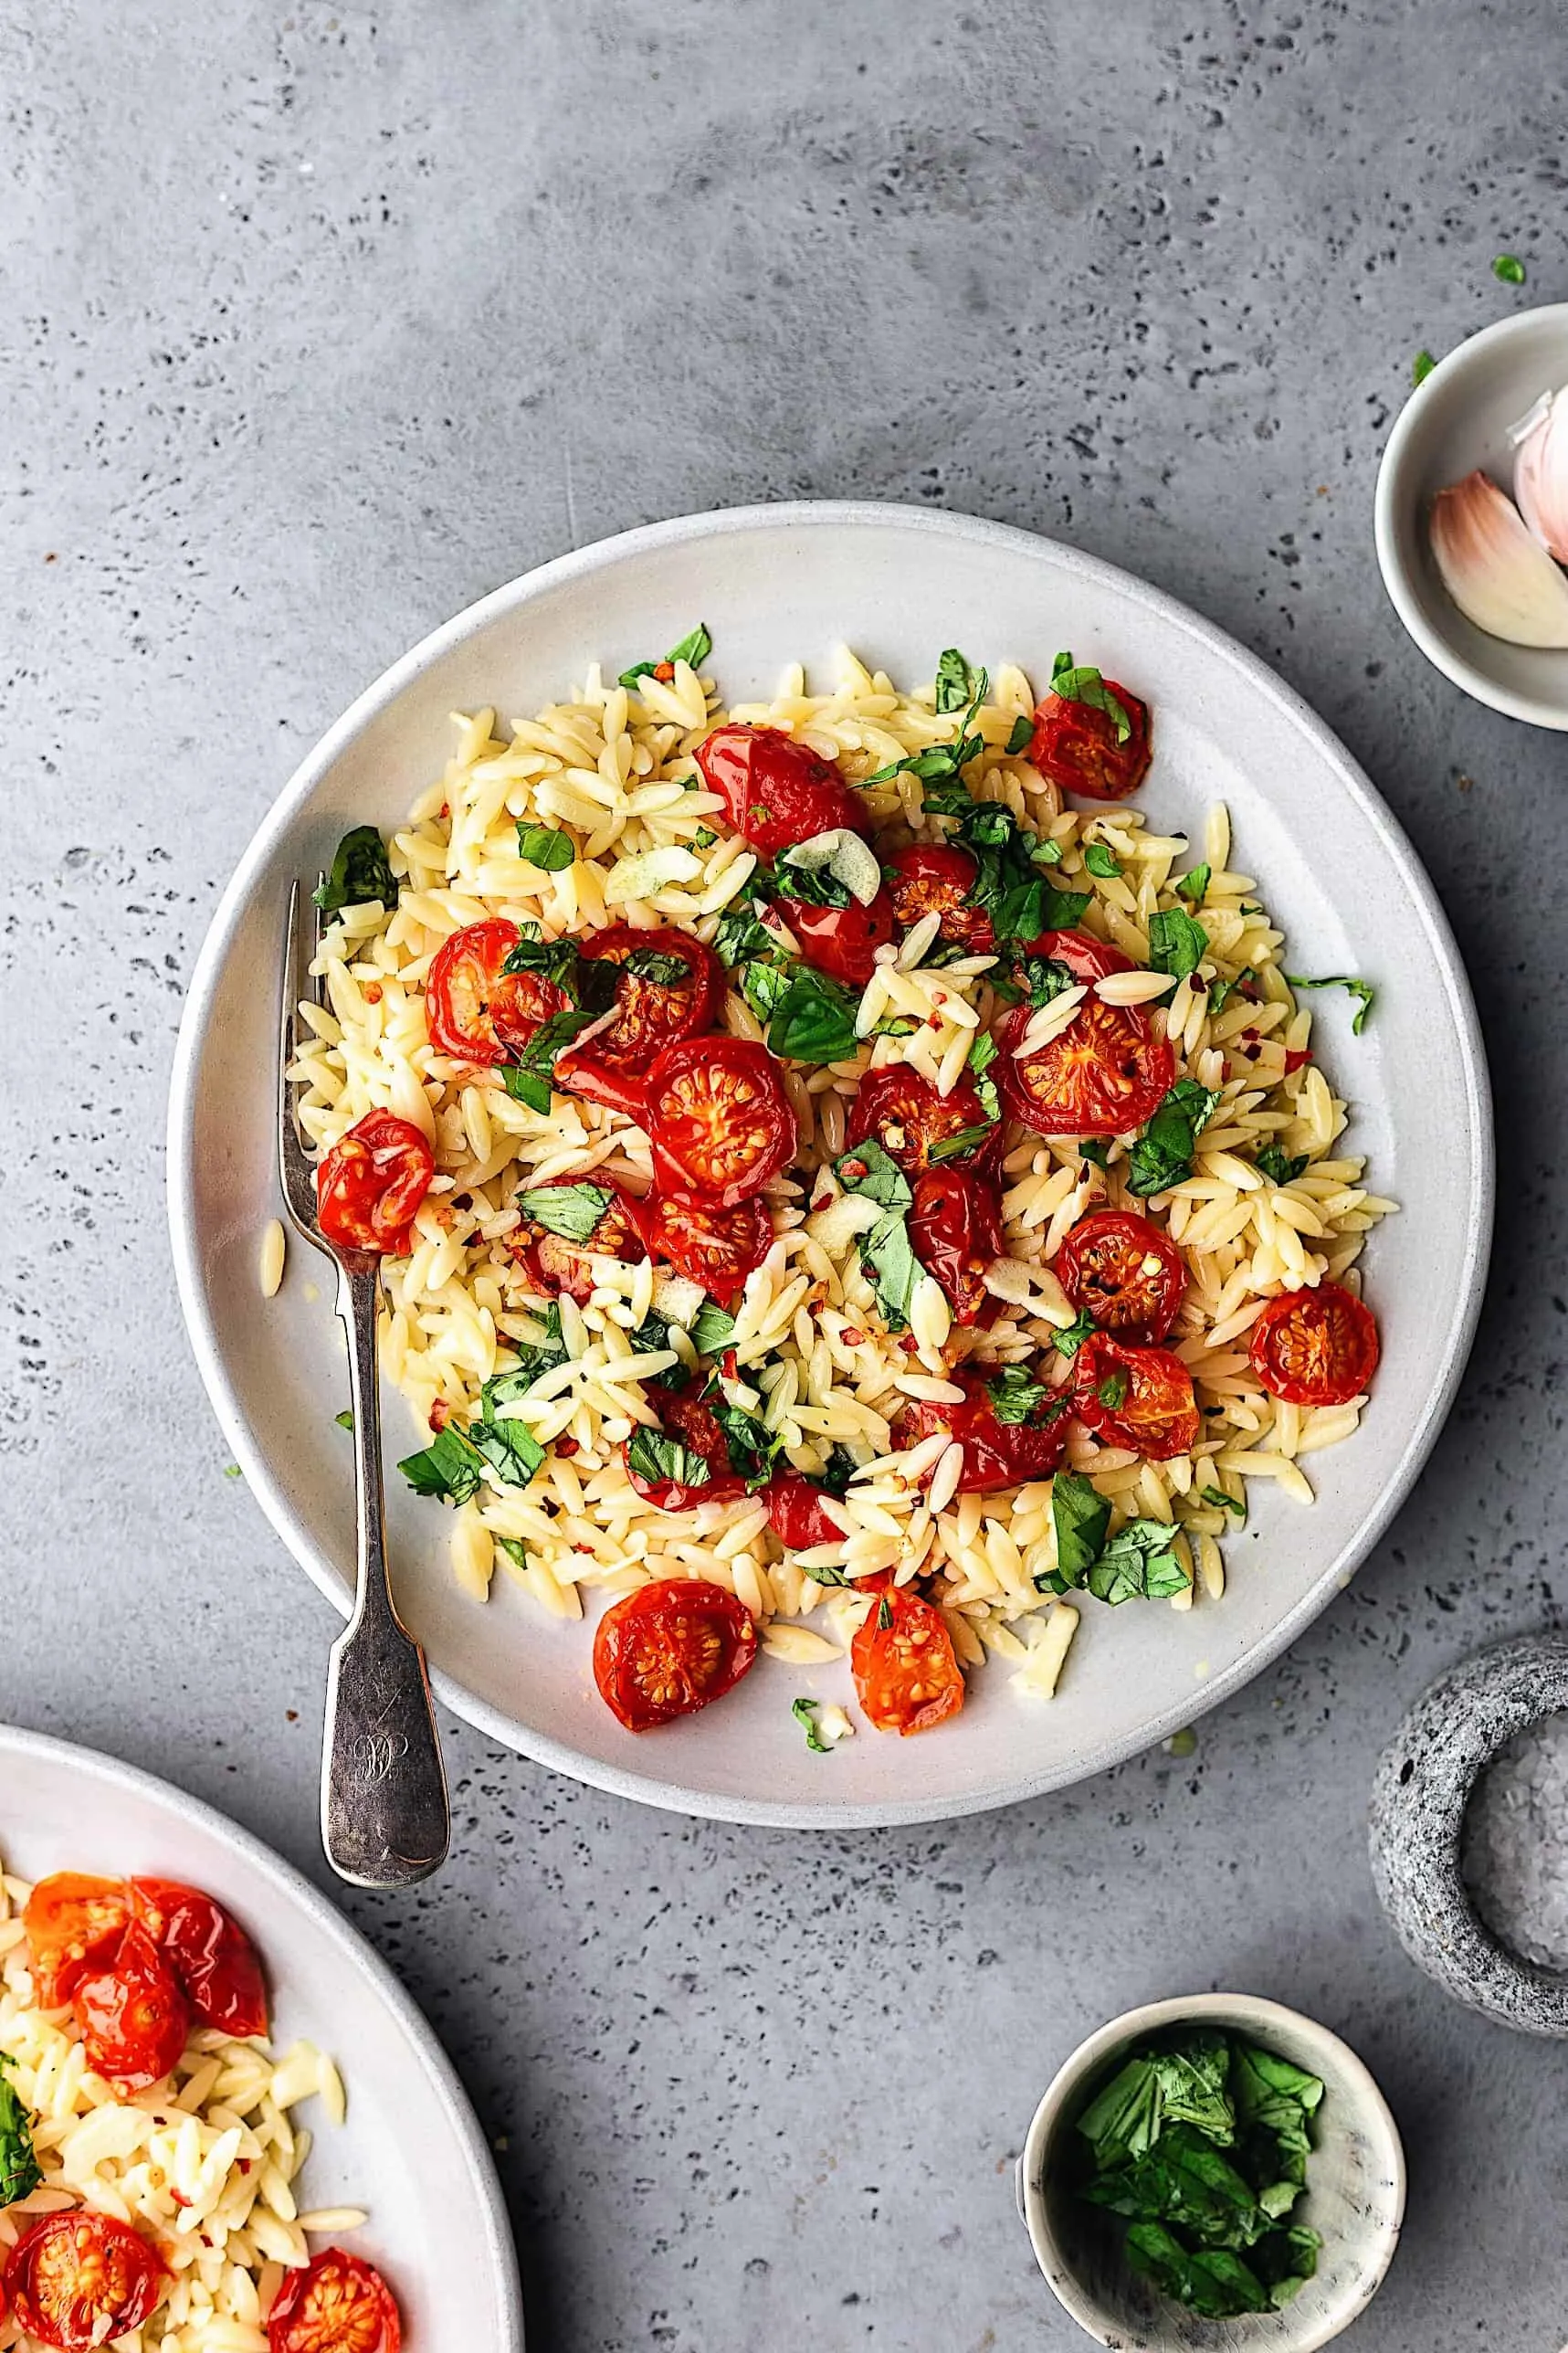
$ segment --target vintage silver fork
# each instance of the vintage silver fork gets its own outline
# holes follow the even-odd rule
[[[331,1651],[323,1740],[321,1827],[326,1857],[341,1878],[362,1886],[391,1888],[414,1884],[436,1872],[448,1852],[450,1829],[448,1796],[424,1651],[400,1618],[393,1598],[386,1551],[377,1369],[378,1254],[335,1245],[321,1232],[313,1173],[297,1116],[295,1091],[285,1075],[296,1054],[300,1001],[321,993],[310,972],[320,934],[320,919],[310,895],[296,881],[289,895],[283,956],[278,1093],[280,1180],[290,1219],[299,1234],[334,1261],[338,1271],[337,1310],[347,1333],[356,1475],[357,1579],[354,1614]]]

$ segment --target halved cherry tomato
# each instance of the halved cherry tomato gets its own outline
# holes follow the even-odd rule
[[[853,987],[864,988],[875,968],[875,949],[894,938],[894,910],[887,891],[880,889],[868,905],[852,898],[845,907],[818,906],[784,895],[774,902],[778,913],[798,944],[804,960],[825,974]]]
[[[1160,1346],[1124,1345],[1108,1334],[1098,1333],[1079,1348],[1075,1361],[1074,1409],[1081,1422],[1106,1444],[1129,1450],[1150,1460],[1165,1460],[1188,1452],[1199,1435],[1200,1419],[1189,1368],[1172,1350]]]
[[[585,960],[621,967],[615,991],[614,1021],[562,1061],[587,1060],[607,1071],[645,1074],[650,1063],[667,1043],[710,1029],[721,1006],[725,985],[722,969],[714,955],[696,938],[674,926],[647,929],[621,924],[578,938],[579,955]],[[671,965],[684,967],[679,976],[667,972]]]
[[[766,1205],[755,1195],[727,1208],[705,1203],[675,1201],[655,1193],[640,1204],[642,1230],[651,1254],[673,1266],[679,1273],[702,1285],[721,1304],[727,1305],[766,1253],[774,1237]]]
[[[751,1615],[734,1595],[707,1580],[675,1578],[658,1581],[633,1591],[611,1608],[599,1622],[595,1640],[594,1668],[599,1693],[624,1726],[634,1733],[662,1725],[703,1707],[728,1692],[750,1668],[757,1653],[757,1636]]]
[[[858,1702],[874,1728],[907,1736],[928,1730],[959,1712],[964,1702],[964,1685],[950,1633],[937,1609],[909,1588],[895,1586],[888,1575],[877,1579],[877,1596],[870,1613],[855,1634],[851,1647],[851,1666]]]
[[[462,929],[447,940],[431,961],[426,987],[426,1013],[430,1041],[441,1053],[479,1065],[494,1065],[524,1046],[544,1021],[570,1007],[571,999],[558,985],[539,973],[503,974],[503,963],[521,939],[517,925],[504,919],[492,919]]]
[[[824,1509],[823,1498],[827,1492],[802,1473],[787,1472],[775,1476],[765,1492],[770,1526],[787,1550],[795,1551],[842,1541],[844,1532]]]
[[[142,2090],[165,2077],[184,2052],[190,2025],[190,2010],[182,1989],[143,1926],[133,1920],[124,1932],[111,1963],[79,1978],[72,1997],[72,2012],[82,2033],[89,2066],[125,2090]]]
[[[633,1465],[629,1441],[622,1448],[628,1476],[635,1490],[659,1509],[673,1512],[689,1510],[703,1503],[731,1500],[745,1492],[745,1480],[733,1471],[724,1433],[712,1412],[700,1398],[700,1384],[694,1383],[684,1390],[658,1396],[658,1404],[661,1430],[707,1464],[710,1476],[705,1481],[689,1482],[668,1477],[650,1478]]]
[[[1338,1283],[1324,1281],[1316,1288],[1286,1292],[1270,1300],[1251,1329],[1250,1356],[1254,1370],[1266,1390],[1286,1403],[1316,1408],[1345,1403],[1366,1389],[1380,1360],[1380,1345],[1374,1316],[1360,1299]]]
[[[268,2026],[266,1991],[258,1956],[249,1937],[223,1906],[205,1893],[180,1883],[133,1878],[129,1884],[133,1914],[150,1934],[202,2023],[240,2039],[266,2035]]]
[[[985,1290],[984,1272],[1005,1250],[998,1196],[992,1179],[963,1168],[942,1166],[916,1177],[908,1221],[909,1236],[917,1259],[945,1292],[955,1323],[971,1324],[990,1320],[997,1303]]]
[[[561,1176],[524,1191],[554,1191],[590,1183],[611,1197],[590,1234],[581,1243],[557,1233],[520,1208],[522,1221],[506,1238],[507,1251],[520,1267],[530,1288],[543,1296],[567,1295],[581,1303],[586,1302],[595,1287],[594,1258],[608,1258],[635,1265],[647,1257],[641,1227],[641,1205],[616,1185],[596,1173],[590,1176]]]
[[[962,1077],[945,1098],[921,1072],[907,1065],[892,1064],[867,1073],[861,1080],[849,1112],[846,1139],[850,1147],[873,1138],[907,1175],[916,1176],[934,1166],[978,1166],[990,1162],[1001,1139],[1000,1123],[989,1122],[973,1082]],[[933,1164],[932,1150],[969,1130],[980,1131],[964,1149]]]
[[[584,1029],[580,1035],[586,1042],[580,1047],[573,1043],[556,1054],[551,1081],[556,1088],[626,1114],[640,1125],[647,1125],[647,1065],[641,1071],[605,1065],[595,1059],[594,1047],[596,1031]]]
[[[1163,1341],[1173,1326],[1187,1282],[1186,1265],[1178,1246],[1146,1217],[1110,1209],[1089,1215],[1072,1229],[1055,1258],[1053,1269],[1073,1304],[1089,1314],[1096,1324],[1131,1342],[1147,1344]]]
[[[100,2213],[76,2211],[51,2213],[31,2224],[11,2250],[5,2265],[4,2287],[14,2315],[29,2337],[63,2353],[87,2353],[144,2326],[165,2294],[166,2270],[153,2248],[131,2226]]]
[[[39,2003],[47,2010],[68,2003],[80,1978],[116,1951],[131,1915],[124,1882],[86,1874],[61,1872],[36,1883],[22,1915]]]
[[[1104,680],[1105,690],[1121,703],[1131,723],[1131,733],[1119,744],[1115,722],[1104,710],[1049,692],[1037,710],[1035,733],[1026,757],[1038,771],[1059,788],[1077,797],[1103,801],[1123,799],[1138,788],[1147,772],[1151,757],[1148,707],[1116,681]]]
[[[1045,1477],[1058,1466],[1065,1449],[1069,1414],[1064,1391],[1040,1400],[1030,1416],[1021,1422],[999,1422],[987,1384],[994,1375],[969,1372],[954,1376],[966,1393],[963,1404],[916,1401],[898,1416],[894,1441],[901,1451],[942,1430],[963,1444],[965,1458],[956,1491],[961,1493],[984,1493]]]
[[[1122,952],[1081,933],[1058,931],[1040,935],[1026,953],[1065,965],[1075,981],[1089,987],[1068,1028],[1047,1043],[1022,1059],[1015,1051],[1033,1015],[1026,1004],[1012,1008],[996,1028],[996,1074],[1009,1115],[1040,1135],[1093,1136],[1129,1134],[1150,1118],[1173,1083],[1175,1059],[1169,1042],[1156,1037],[1147,1015],[1141,1008],[1105,1004],[1093,991],[1093,983],[1109,974],[1135,968]]]
[[[657,1184],[663,1194],[730,1208],[760,1189],[792,1161],[798,1145],[798,1127],[779,1069],[762,1044],[724,1034],[678,1041],[660,1053],[647,1081],[648,1122]]]
[[[887,863],[889,892],[899,930],[905,934],[927,914],[935,912],[940,915],[940,938],[971,955],[992,954],[996,944],[991,916],[985,909],[966,903],[979,871],[974,858],[962,847],[916,844],[896,852]]]
[[[320,2252],[305,2268],[289,2272],[274,2303],[267,2325],[271,2353],[400,2353],[402,2332],[397,2305],[383,2276],[369,2263],[334,2245]]]
[[[434,1156],[422,1130],[389,1111],[374,1111],[364,1115],[323,1155],[316,1172],[319,1224],[324,1236],[346,1247],[395,1256],[408,1254],[412,1222],[434,1175]]]
[[[828,830],[843,828],[868,836],[872,828],[866,806],[835,765],[779,730],[732,723],[717,729],[698,748],[695,758],[708,786],[724,799],[731,823],[765,859],[774,859],[782,850]]]

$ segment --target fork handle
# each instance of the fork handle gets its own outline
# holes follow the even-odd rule
[[[340,1261],[338,1310],[348,1334],[356,1466],[357,1592],[354,1615],[331,1651],[327,1692],[321,1804],[322,1840],[328,1860],[340,1877],[363,1886],[390,1889],[416,1884],[437,1870],[448,1851],[450,1826],[447,1789],[424,1651],[400,1619],[392,1594],[387,1563],[377,1372],[378,1260],[357,1253]]]

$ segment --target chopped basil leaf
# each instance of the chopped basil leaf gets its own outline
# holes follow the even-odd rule
[[[1005,745],[1007,754],[1016,756],[1025,752],[1032,742],[1035,730],[1035,723],[1031,716],[1020,713],[1015,720]]]
[[[1080,1161],[1088,1163],[1103,1170],[1109,1166],[1109,1141],[1103,1138],[1084,1138],[1078,1141],[1077,1148]]]
[[[1351,1026],[1353,1036],[1362,1034],[1375,1000],[1375,988],[1372,984],[1355,976],[1340,975],[1314,977],[1286,974],[1285,978],[1291,987],[1300,989],[1344,988],[1359,1002]]]
[[[331,870],[312,894],[315,905],[329,915],[347,906],[378,902],[389,912],[397,904],[397,887],[382,835],[374,827],[367,825],[350,829],[340,841]]]
[[[1149,933],[1152,968],[1173,976],[1179,979],[1194,972],[1209,947],[1208,936],[1203,926],[1182,908],[1155,913],[1150,919]]]
[[[1074,1359],[1082,1345],[1093,1335],[1097,1326],[1087,1310],[1082,1310],[1069,1325],[1051,1332],[1052,1344],[1058,1352],[1070,1362]]]
[[[1147,1198],[1164,1191],[1191,1176],[1193,1153],[1197,1136],[1219,1103],[1219,1092],[1205,1089],[1193,1080],[1184,1077],[1168,1092],[1129,1155],[1129,1187],[1137,1197]]]
[[[853,894],[829,864],[808,868],[796,863],[787,850],[776,860],[771,882],[778,896],[806,906],[843,909],[852,904]]]
[[[784,1440],[782,1432],[770,1431],[760,1419],[742,1409],[714,1399],[709,1407],[724,1435],[731,1470],[744,1479],[748,1492],[754,1493],[768,1483]]]
[[[521,1539],[496,1535],[493,1538],[496,1546],[505,1554],[518,1570],[525,1570],[529,1565],[526,1548]]]
[[[735,1318],[712,1302],[708,1300],[699,1311],[691,1324],[689,1335],[696,1349],[701,1355],[719,1355],[729,1346],[735,1328]]]
[[[1052,1515],[1057,1542],[1058,1571],[1050,1581],[1059,1591],[1079,1588],[1101,1550],[1112,1507],[1084,1474],[1058,1471],[1052,1481]]]
[[[1256,1164],[1259,1171],[1275,1186],[1288,1186],[1304,1172],[1309,1164],[1309,1155],[1287,1156],[1277,1141],[1269,1141],[1256,1155]]]
[[[498,1474],[506,1485],[525,1487],[544,1461],[546,1450],[519,1419],[498,1421],[481,1419],[469,1423],[464,1435],[468,1443]]]
[[[1080,921],[1091,893],[1062,892],[1043,879],[1040,840],[1004,804],[973,802],[963,817],[953,838],[973,856],[977,872],[964,902],[988,912],[998,942],[1031,941],[1045,931],[1070,929]]]
[[[1430,352],[1423,348],[1415,354],[1411,368],[1412,386],[1418,387],[1433,371],[1436,363]]]
[[[562,829],[542,825],[532,825],[519,819],[517,826],[519,853],[523,861],[540,871],[557,871],[572,866],[577,851],[571,837]]]
[[[1079,701],[1101,711],[1111,720],[1118,745],[1126,742],[1131,732],[1131,721],[1122,702],[1108,689],[1098,668],[1075,665],[1069,652],[1058,652],[1054,659],[1050,684],[1052,691],[1064,699]]]
[[[1167,1599],[1185,1590],[1189,1582],[1173,1548],[1178,1531],[1162,1521],[1141,1519],[1131,1522],[1108,1541],[1088,1576],[1089,1589],[1097,1598],[1114,1607],[1130,1599]]]
[[[978,681],[984,675],[973,670],[963,654],[956,649],[950,648],[942,652],[937,669],[935,685],[935,709],[944,714],[963,710],[975,697]]]
[[[981,1124],[967,1126],[929,1147],[928,1157],[932,1165],[942,1164],[967,1154],[989,1138],[995,1120],[994,1115]]]
[[[668,1482],[685,1487],[699,1487],[710,1482],[711,1469],[703,1455],[657,1429],[639,1425],[627,1443],[627,1466],[650,1484]]]
[[[1244,1521],[1247,1516],[1247,1506],[1245,1503],[1230,1496],[1213,1485],[1205,1485],[1200,1492],[1200,1500],[1211,1507],[1233,1514]]]
[[[399,1461],[398,1468],[416,1493],[443,1499],[459,1505],[472,1498],[482,1483],[478,1455],[458,1430],[450,1425],[439,1431],[427,1450]]]
[[[535,973],[576,997],[579,956],[576,943],[569,936],[548,942],[524,935],[504,959],[501,967],[502,974]]]
[[[959,817],[971,804],[962,770],[984,750],[984,738],[973,729],[989,687],[988,674],[983,670],[975,675],[974,691],[952,744],[933,745],[890,764],[865,779],[869,786],[889,782],[901,773],[911,773],[928,787],[922,797],[927,813]]]
[[[705,824],[698,828],[692,838],[692,845],[695,849],[703,849],[714,845],[719,838],[715,830]]]
[[[12,2206],[43,2186],[44,2177],[35,2151],[29,2114],[5,2071],[13,2063],[8,2055],[0,2054],[0,2211]]]
[[[1236,980],[1215,980],[1207,985],[1208,1008],[1211,1015],[1220,1012],[1235,993],[1246,994],[1257,978],[1253,967],[1246,967]]]
[[[988,1031],[981,1030],[976,1032],[968,1055],[967,1067],[971,1076],[977,1079],[989,1069],[997,1058],[999,1050],[994,1039]]]
[[[885,1017],[878,1021],[869,1034],[873,1037],[902,1037],[913,1034],[920,1026],[912,1017],[903,1016]]]
[[[636,689],[643,678],[656,672],[659,668],[683,660],[695,671],[712,651],[712,639],[705,626],[700,624],[669,650],[662,664],[650,659],[636,662],[618,675],[617,683],[629,689]]]
[[[1208,889],[1212,877],[1212,868],[1206,861],[1194,867],[1175,881],[1174,887],[1177,892],[1194,905],[1201,903]]]
[[[345,1409],[333,1418],[335,1426],[347,1431],[353,1431],[355,1426],[353,1409]]]
[[[1106,843],[1098,840],[1088,843],[1083,854],[1083,863],[1089,872],[1102,879],[1114,879],[1120,876],[1121,870],[1112,851]]]
[[[774,936],[757,917],[753,898],[747,896],[726,910],[720,919],[712,943],[714,951],[727,966],[732,967],[749,960],[766,956],[778,946]]]
[[[549,1113],[556,1059],[579,1033],[599,1017],[591,1007],[564,1008],[542,1023],[522,1047],[514,1063],[501,1067],[502,1083],[508,1094],[543,1113]]]
[[[1016,1364],[1004,1366],[985,1386],[994,1417],[999,1423],[1012,1425],[1026,1422],[1041,1399],[1050,1395],[1048,1385],[1036,1380],[1025,1365]]]
[[[521,1400],[544,1374],[556,1368],[566,1360],[569,1353],[562,1334],[559,1302],[552,1300],[542,1321],[542,1337],[539,1343],[514,1342],[520,1363],[484,1382],[481,1391],[481,1409],[485,1419],[495,1420],[499,1408]]]
[[[830,1496],[841,1501],[860,1466],[847,1446],[837,1441],[832,1447],[826,1465],[816,1474],[817,1482]]]
[[[243,1472],[239,1465],[236,1463],[231,1463],[225,1466],[223,1475],[229,1479],[238,1479],[243,1477]]]
[[[516,1205],[528,1220],[576,1245],[587,1244],[610,1204],[613,1196],[605,1187],[585,1181],[563,1186],[555,1185],[524,1189],[516,1196]]]
[[[1020,960],[1015,970],[1030,1006],[1037,1009],[1051,1002],[1058,996],[1077,983],[1068,965],[1053,959],[1026,958]]]
[[[1115,1368],[1098,1384],[1096,1393],[1100,1401],[1108,1410],[1116,1411],[1125,1403],[1129,1388],[1129,1376],[1123,1368]]]
[[[907,1209],[913,1197],[907,1176],[879,1143],[868,1138],[842,1155],[836,1165],[836,1174],[843,1190],[862,1193],[882,1208]]]
[[[821,1737],[815,1722],[815,1712],[820,1704],[815,1700],[802,1695],[792,1703],[791,1715],[804,1727],[807,1749],[815,1754],[830,1754],[832,1746]]]
[[[889,1210],[860,1241],[861,1262],[876,1292],[879,1306],[890,1330],[899,1331],[907,1325],[915,1286],[923,1271],[915,1256],[903,1212]]]
[[[620,972],[652,985],[666,987],[681,986],[691,980],[692,965],[683,957],[648,946],[634,948],[619,965]]]
[[[893,1611],[888,1594],[885,1589],[879,1596],[877,1618],[879,1630],[889,1630],[893,1623]]]
[[[1526,283],[1526,269],[1521,260],[1512,254],[1501,254],[1495,258],[1491,266],[1494,276],[1502,282],[1516,285]]]
[[[554,1092],[550,1082],[536,1071],[525,1070],[516,1065],[502,1065],[499,1071],[503,1088],[509,1096],[542,1114],[549,1114]]]
[[[767,1044],[776,1057],[823,1064],[846,1060],[855,1056],[860,1043],[855,1029],[859,997],[810,967],[801,966],[795,971],[769,1021]]]
[[[767,1023],[789,990],[792,979],[791,972],[784,966],[764,961],[752,961],[738,968],[735,976],[744,1000],[759,1020]]]

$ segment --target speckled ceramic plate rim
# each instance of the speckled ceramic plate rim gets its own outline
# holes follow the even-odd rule
[[[1489,1090],[1478,1017],[1456,941],[1432,884],[1396,818],[1336,736],[1294,691],[1218,627],[1134,575],[1064,543],[983,519],[877,502],[807,501],[739,507],[645,525],[552,559],[478,600],[419,642],[357,699],[308,754],[262,822],[220,901],[198,958],[180,1028],[171,1079],[167,1166],[171,1240],[181,1304],[202,1378],[238,1464],[276,1532],[332,1606],[347,1615],[343,1591],[252,1436],[227,1373],[203,1285],[192,1174],[196,1064],[225,961],[256,877],[345,747],[429,665],[500,613],[648,549],[766,526],[793,531],[886,524],[1011,550],[1048,548],[1068,573],[1098,584],[1199,642],[1256,695],[1266,698],[1311,742],[1379,839],[1412,900],[1441,973],[1464,1072],[1463,1124],[1471,1144],[1468,1238],[1446,1343],[1435,1366],[1426,1403],[1376,1505],[1296,1605],[1272,1624],[1264,1639],[1202,1687],[1115,1735],[1088,1742],[1070,1762],[952,1797],[855,1804],[783,1804],[714,1794],[582,1754],[484,1702],[432,1664],[432,1684],[447,1707],[497,1741],[591,1786],[679,1813],[763,1826],[834,1831],[940,1820],[1009,1805],[1087,1778],[1144,1750],[1229,1697],[1296,1641],[1365,1558],[1410,1492],[1450,1409],[1475,1334],[1489,1252],[1496,1183]]]
[[[158,1778],[110,1756],[49,1736],[0,1724],[0,1836],[4,1835],[10,1767],[35,1762],[79,1778],[89,1797],[95,1784],[125,1793],[225,1847],[263,1895],[287,1913],[302,1915],[316,1935],[331,1942],[369,2000],[390,2016],[433,2090],[467,2169],[466,2182],[438,2185],[438,2194],[455,2196],[464,2189],[477,2208],[504,2333],[482,2353],[523,2353],[524,2329],[521,2286],[513,2239],[491,2153],[463,2086],[427,2021],[395,1975],[363,1936],[303,1875],[219,1811]],[[354,2095],[353,2079],[346,2077],[351,2103]],[[183,1868],[177,1853],[168,1867]]]

